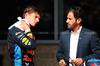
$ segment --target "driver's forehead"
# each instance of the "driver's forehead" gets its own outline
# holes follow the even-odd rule
[[[40,19],[40,14],[39,16],[38,12],[32,12],[30,15],[39,17]]]

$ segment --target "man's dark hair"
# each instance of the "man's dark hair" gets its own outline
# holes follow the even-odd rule
[[[82,25],[86,16],[85,12],[82,8],[78,6],[74,6],[75,7],[71,7],[69,10],[68,8],[67,15],[69,12],[73,12],[74,16],[76,19],[81,18],[82,19],[81,24]]]
[[[34,6],[26,6],[28,7],[24,10],[23,14],[23,18],[25,18],[25,13],[29,13],[30,14],[34,12],[37,12],[40,16],[41,18],[43,16],[43,12],[38,8]]]

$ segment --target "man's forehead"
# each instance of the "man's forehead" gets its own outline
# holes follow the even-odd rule
[[[74,16],[73,12],[69,12],[67,15],[67,17],[74,17]]]
[[[33,12],[30,14],[34,14],[40,17],[40,14],[37,12]]]

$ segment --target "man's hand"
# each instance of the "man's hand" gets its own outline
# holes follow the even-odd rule
[[[22,20],[20,24],[20,27],[25,30],[29,29],[30,28],[28,24],[23,20]]]
[[[73,63],[78,66],[80,66],[83,62],[82,58],[77,58],[73,60],[72,59],[72,63]]]
[[[63,59],[62,58],[59,62],[59,65],[62,66],[67,66],[67,65]]]

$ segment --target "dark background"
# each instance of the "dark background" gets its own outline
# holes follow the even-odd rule
[[[86,18],[83,24],[83,26],[89,29],[93,30],[97,32],[100,38],[100,0],[64,0],[64,7],[66,12],[67,8],[69,8],[71,6],[80,6],[85,10],[86,14]],[[65,21],[67,16],[65,15],[64,15],[65,17]],[[64,27],[65,30],[68,28]],[[66,26],[66,24],[63,25]]]
[[[49,0],[12,0],[12,1],[10,0],[8,1],[3,1],[2,3],[6,4],[2,6],[1,9],[1,13],[2,19],[1,17],[0,32],[0,39],[2,40],[6,40],[8,31],[8,27],[17,21],[17,17],[20,16],[22,17],[22,14],[25,8],[28,6],[32,5],[37,7],[41,9],[42,10],[44,15],[43,16],[41,20],[40,18],[40,22],[35,27],[31,28],[33,33],[34,35],[35,33],[36,38],[40,40],[43,39],[45,40],[52,39],[54,38],[52,33],[54,30],[54,25],[53,27],[54,23],[54,1],[52,0],[47,1]]]
[[[17,21],[17,17],[19,16],[23,16],[22,15],[23,10],[27,7],[25,6],[32,5],[33,5],[39,8],[43,11],[44,15],[42,19],[40,21],[36,26],[36,27],[31,28],[33,33],[34,33],[37,39],[40,40],[54,40],[54,0],[5,0],[1,1],[1,7],[0,11],[1,9],[0,28],[0,40],[5,40],[7,39],[8,27]],[[64,20],[63,25],[59,25],[64,27],[63,28],[62,32],[63,31],[67,29],[66,26],[67,28],[66,21],[66,11],[70,6],[74,5],[78,5],[82,7],[85,11],[87,15],[87,16],[83,25],[84,27],[88,28],[97,32],[100,38],[100,0],[63,0],[63,5],[64,11],[63,9],[64,13],[63,11],[64,15],[63,13],[64,18],[63,18]],[[58,20],[59,22],[59,19]]]

